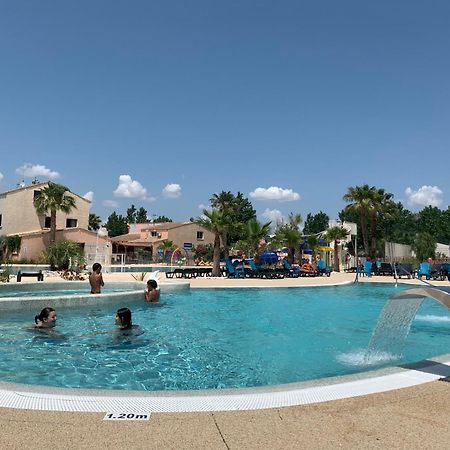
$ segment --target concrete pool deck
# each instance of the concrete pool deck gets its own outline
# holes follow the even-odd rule
[[[103,421],[105,413],[78,413],[1,408],[0,428],[2,448],[32,448],[39,444],[43,436],[50,436],[53,448],[112,448],[181,449],[188,448],[203,449],[303,448],[307,449],[350,448],[381,448],[398,449],[425,448],[442,449],[447,448],[450,437],[448,418],[450,411],[450,383],[442,381],[434,381],[428,383],[381,393],[314,404],[248,411],[168,413],[152,413],[149,421]],[[191,281],[191,287],[254,287],[323,285],[348,283],[354,281],[354,274],[334,274],[330,277],[269,280],[196,279]],[[105,281],[132,281],[131,273],[105,273]],[[392,277],[371,277],[360,281],[392,282]],[[161,273],[160,284],[180,281],[167,279]],[[432,284],[450,286],[446,281]],[[56,276],[47,280],[58,281]]]

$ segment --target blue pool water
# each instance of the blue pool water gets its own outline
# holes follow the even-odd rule
[[[0,324],[0,381],[67,387],[142,390],[169,390],[247,387],[280,384],[359,372],[401,363],[412,362],[450,352],[450,314],[448,309],[433,301],[425,301],[417,314],[402,357],[398,354],[366,365],[360,355],[366,349],[380,312],[389,297],[400,289],[392,286],[359,283],[358,285],[316,288],[266,289],[206,289],[163,293],[161,305],[151,305],[139,300],[119,306],[128,306],[133,312],[133,320],[144,333],[139,336],[124,336],[114,331],[114,317],[117,305],[91,306],[80,309],[67,308],[58,310],[58,335],[52,336],[23,329],[33,321],[30,313],[4,312]]]

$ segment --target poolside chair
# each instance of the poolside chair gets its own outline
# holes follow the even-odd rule
[[[256,265],[253,259],[250,259],[246,261],[249,267],[249,268],[245,269],[244,267],[244,273],[245,277],[250,278],[264,278],[264,270],[259,269]]]
[[[418,279],[421,279],[423,275],[424,276],[425,276],[427,280],[430,280],[431,276],[431,268],[429,263],[427,262],[421,262],[418,269],[417,270],[416,275]]]
[[[285,276],[292,278],[298,278],[300,275],[300,271],[299,267],[294,267],[289,263],[287,259],[282,259],[283,269]]]
[[[234,266],[229,258],[226,258],[225,261],[227,273],[227,277],[230,278],[239,278],[244,277],[244,271],[243,267],[234,267]]]
[[[320,259],[317,263],[317,271],[318,275],[325,275],[329,277],[331,275],[332,269],[326,265],[326,263],[324,260]]]
[[[365,275],[369,277],[371,277],[372,276],[373,266],[371,261],[366,261],[362,267],[361,265],[358,269],[358,273],[362,274],[360,275]]]
[[[412,277],[414,277],[413,272],[412,266],[411,264],[403,263],[396,263],[394,264],[395,268],[395,272],[398,278],[402,279],[402,276],[406,276],[409,280]]]
[[[450,263],[443,263],[441,264],[440,277],[441,281],[444,281],[446,276],[449,282],[450,280]]]
[[[378,269],[378,275],[393,275],[393,269],[391,264],[390,263],[382,262],[381,261],[380,266]]]

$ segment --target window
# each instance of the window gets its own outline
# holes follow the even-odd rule
[[[34,199],[35,199],[41,195],[41,191],[39,190],[34,190]]]
[[[158,232],[154,231],[151,231],[151,236],[154,237],[158,237]]]
[[[77,219],[72,219],[68,218],[67,220],[66,218],[66,228],[73,228],[77,227]]]
[[[45,217],[44,228],[50,228],[51,226],[51,217],[47,217],[49,216]]]
[[[202,231],[197,231],[197,240],[204,240],[204,232]]]
[[[2,226],[2,214],[0,214],[0,229]]]

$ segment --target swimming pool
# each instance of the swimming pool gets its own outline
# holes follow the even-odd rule
[[[419,360],[448,352],[450,341],[450,317],[446,308],[432,301],[425,301],[416,317],[403,356],[364,365],[361,356],[368,343],[379,314],[387,299],[402,287],[361,283],[357,285],[335,287],[275,289],[207,289],[164,293],[161,305],[144,304],[141,300],[121,305],[132,308],[134,323],[139,324],[145,334],[131,337],[114,333],[114,315],[118,305],[102,305],[58,310],[58,336],[49,336],[23,329],[33,321],[33,314],[3,313],[0,328],[0,381],[66,387],[152,391],[159,390],[214,389],[274,385],[354,373]]]

